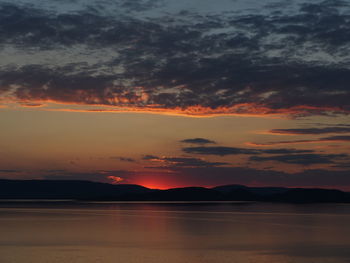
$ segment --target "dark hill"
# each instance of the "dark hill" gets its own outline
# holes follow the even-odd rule
[[[216,190],[226,194],[238,191],[238,190],[243,191],[248,191],[253,194],[258,195],[263,195],[261,196],[267,195],[271,195],[276,194],[283,193],[289,190],[288,188],[278,187],[249,187],[242,185],[226,185],[222,186],[218,186],[211,189]]]
[[[115,185],[95,182],[66,180],[65,181],[53,180],[0,180],[0,199],[63,199],[86,200],[104,200],[127,201],[254,201],[277,202],[309,203],[312,202],[335,202],[350,203],[350,193],[337,190],[319,189],[290,188],[268,187],[249,187],[241,185],[228,185],[211,188],[195,187],[176,188],[165,190],[156,190],[137,185],[129,185],[125,184]]]
[[[302,203],[325,202],[350,202],[350,193],[343,192],[338,190],[322,189],[305,189],[299,188],[301,189],[295,188],[297,189],[290,189],[286,192],[272,195],[265,197],[265,201],[278,202],[287,202]]]
[[[144,194],[153,190],[137,185],[129,185],[125,184],[115,185],[110,184],[86,181],[60,180],[0,180],[0,199],[104,199],[109,198],[113,199],[120,198],[127,195]]]

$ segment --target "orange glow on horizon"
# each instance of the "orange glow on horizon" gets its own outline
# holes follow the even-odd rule
[[[273,184],[268,184],[260,182],[243,183],[229,182],[225,183],[208,185],[194,184],[189,184],[183,183],[175,184],[177,183],[171,184],[163,183],[150,181],[150,182],[141,183],[137,183],[137,185],[140,185],[150,189],[166,190],[171,189],[177,188],[196,187],[201,187],[209,189],[225,185],[233,185],[237,184],[240,185],[244,185],[248,187],[275,187],[298,188],[306,188],[313,189],[317,188],[328,189],[341,189],[345,191],[349,191],[350,187],[346,186],[329,185],[329,186],[322,186],[302,184],[294,184],[290,185],[282,184],[283,185],[277,184],[279,185]]]
[[[167,183],[151,182],[146,182],[144,183],[136,183],[139,185],[143,186],[147,188],[154,189],[164,190],[168,189],[175,188],[174,186],[166,184]]]
[[[198,181],[198,182],[191,180],[187,182],[183,180],[178,181],[173,179],[167,178],[165,180],[164,176],[163,178],[150,178],[141,180],[139,179],[130,183],[143,186],[147,188],[154,189],[164,190],[176,188],[196,187],[200,187],[211,188],[218,186],[218,185],[214,183],[212,184],[204,184]],[[227,184],[231,184],[229,183],[223,183],[222,185]]]
[[[195,105],[182,108],[183,107],[166,108],[162,105],[148,104],[141,106],[133,105],[132,102],[119,105],[113,104],[109,105],[98,103],[91,104],[80,102],[73,102],[58,101],[51,99],[37,100],[25,99],[27,100],[10,99],[7,103],[22,107],[26,107],[26,105],[43,105],[40,107],[30,107],[33,108],[42,108],[37,110],[71,112],[104,113],[146,113],[179,116],[202,118],[206,117],[225,116],[250,117],[282,118],[286,116],[301,115],[306,115],[326,111],[344,113],[349,112],[337,107],[318,107],[306,105],[301,105],[283,109],[272,109],[265,105],[259,105],[255,103],[242,103],[230,106],[221,106],[216,108],[212,108],[199,105]],[[50,108],[50,106],[55,106],[59,105],[91,107],[102,107],[100,108],[76,108]]]
[[[105,108],[85,109],[67,109],[63,108],[55,109],[43,109],[49,111],[73,112],[92,113],[137,113],[158,114],[162,115],[175,116],[195,118],[207,118],[221,116],[249,117],[280,118],[286,113],[278,112],[268,112],[262,109],[260,113],[259,110],[253,110],[246,108],[246,111],[240,111],[240,107],[248,105],[236,105],[232,107],[221,107],[213,109],[207,107],[199,106],[194,106],[188,107],[183,109],[178,107],[170,109],[171,108],[152,107],[154,106],[146,107],[123,107],[100,105],[83,105],[86,106],[96,106],[103,107]]]
[[[147,176],[149,178],[141,178],[143,179],[138,178],[134,181],[133,179],[132,182],[127,182],[129,183],[143,186],[147,188],[164,190],[174,188],[184,187],[188,186],[186,183],[182,182],[177,182],[173,179],[167,178],[162,177],[164,176],[158,177],[159,176],[153,177],[152,175],[152,178]]]

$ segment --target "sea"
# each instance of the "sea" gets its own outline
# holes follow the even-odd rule
[[[79,202],[68,200],[1,200],[0,205],[0,263],[7,263],[132,263],[287,263],[339,263],[350,262],[350,204],[285,204],[250,202]]]

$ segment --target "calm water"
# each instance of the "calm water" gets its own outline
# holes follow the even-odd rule
[[[44,203],[10,204],[0,203],[0,263],[7,263],[53,263],[58,262],[107,263],[111,262],[132,263],[212,263],[239,262],[296,263],[350,262],[350,205],[289,205],[248,203],[244,204],[222,203],[218,204],[206,203],[193,204],[185,203],[140,203],[136,204],[114,203],[80,203]]]

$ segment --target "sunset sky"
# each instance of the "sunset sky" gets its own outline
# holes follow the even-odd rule
[[[165,188],[191,186],[214,186],[228,184],[242,184],[252,186],[318,187],[350,190],[350,2],[340,0],[216,0],[107,0],[103,1],[91,0],[20,0],[0,1],[0,178],[13,179],[47,179],[88,180],[112,183],[138,184],[153,188]]]

